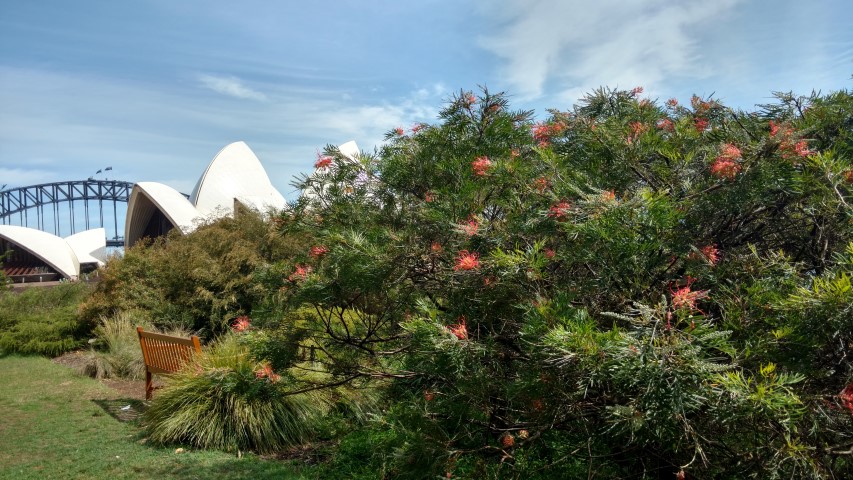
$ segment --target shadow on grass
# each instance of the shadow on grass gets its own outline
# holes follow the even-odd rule
[[[122,399],[95,399],[91,401],[97,405],[113,418],[124,423],[137,421],[145,409],[145,405],[143,401],[136,399],[121,398]]]

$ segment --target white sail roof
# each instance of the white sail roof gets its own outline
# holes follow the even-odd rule
[[[26,227],[7,225],[0,225],[0,237],[20,247],[41,260],[66,278],[77,279],[80,273],[80,263],[73,249],[64,239],[49,233]]]

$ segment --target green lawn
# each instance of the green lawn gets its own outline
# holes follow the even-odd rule
[[[146,444],[144,434],[134,422],[121,421],[110,413],[124,414],[119,407],[134,403],[94,380],[79,376],[70,369],[40,357],[12,357],[0,358],[0,479],[109,479],[140,478],[175,479],[242,478],[261,479],[316,478],[314,472],[281,462],[265,461],[249,454],[241,458],[222,452],[194,451],[175,453],[176,446],[168,448],[153,447]]]

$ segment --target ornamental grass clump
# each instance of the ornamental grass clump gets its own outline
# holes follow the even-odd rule
[[[221,338],[180,372],[170,377],[165,387],[155,393],[152,403],[144,415],[144,423],[151,441],[161,444],[181,444],[198,448],[267,453],[306,440],[314,423],[325,410],[326,402],[315,392],[287,394],[288,378],[272,372],[268,363],[256,362],[234,334]]]

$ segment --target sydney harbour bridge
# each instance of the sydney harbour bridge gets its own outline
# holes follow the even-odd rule
[[[128,199],[133,187],[133,183],[122,181],[90,178],[86,180],[57,182],[7,189],[0,190],[0,225],[15,225],[38,229],[58,236],[63,237],[94,228],[104,228],[106,232],[106,243],[108,247],[124,247],[124,225]]]

